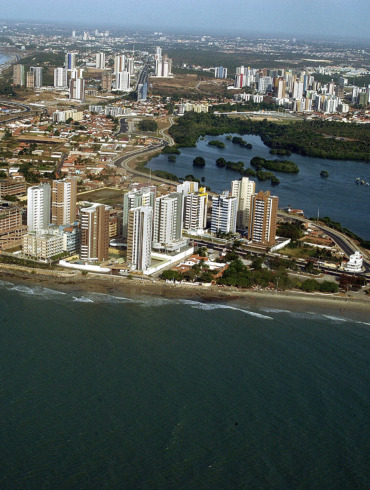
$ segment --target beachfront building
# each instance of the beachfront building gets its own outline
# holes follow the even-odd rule
[[[153,208],[149,206],[140,206],[129,210],[128,217],[127,257],[127,263],[132,270],[146,271],[150,267],[151,263],[152,228],[153,218]]]
[[[153,248],[157,249],[172,250],[179,248],[183,242],[182,241],[182,227],[183,199],[182,194],[177,192],[155,198],[155,206],[153,228]]]
[[[261,191],[254,194],[251,199],[250,218],[248,232],[248,239],[255,244],[269,247],[274,245],[276,241],[277,215],[278,207],[278,196],[271,196],[270,190],[265,192]]]
[[[72,178],[55,181],[52,182],[52,223],[59,225],[68,225],[74,223],[76,219],[76,206],[77,186],[77,182],[76,178]]]
[[[251,180],[247,177],[243,177],[239,180],[231,181],[231,195],[237,198],[238,205],[237,210],[237,229],[244,230],[248,228],[249,222],[250,210],[251,198],[255,191],[255,182]]]
[[[16,247],[22,244],[23,237],[27,232],[27,226],[22,224],[22,209],[16,206],[12,206],[4,205],[0,204],[0,250],[4,250],[10,248]]]
[[[91,206],[81,209],[81,249],[80,256],[83,261],[96,261],[100,262],[108,259],[109,241],[109,213],[111,208],[103,204],[93,203]]]
[[[189,233],[193,235],[202,235],[207,225],[207,211],[208,195],[204,186],[196,192],[192,192],[185,195],[184,202],[184,229]]]
[[[227,192],[224,192],[223,194],[217,197],[213,198],[212,204],[211,227],[211,232],[214,233],[220,232],[223,233],[235,233],[236,229],[237,207],[237,197],[229,196]]]
[[[27,195],[27,221],[28,231],[31,232],[47,228],[50,223],[50,212],[51,190],[50,185],[46,183],[47,184],[41,184],[28,188]]]
[[[124,194],[123,207],[123,225],[122,223],[123,228],[122,233],[124,239],[127,239],[128,225],[128,217],[130,209],[139,207],[144,206],[149,206],[154,208],[155,203],[156,189],[153,185],[149,187],[135,188]]]
[[[44,262],[46,262],[63,253],[63,235],[60,233],[54,233],[47,230],[39,230],[30,232],[23,237],[23,254],[28,257]]]
[[[350,255],[349,260],[345,268],[346,272],[361,272],[363,265],[363,255],[358,251],[357,250],[354,254]]]

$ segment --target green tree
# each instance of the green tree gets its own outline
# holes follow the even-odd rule
[[[206,164],[205,159],[203,157],[199,156],[197,157],[195,157],[193,161],[193,165],[197,167],[204,167]]]

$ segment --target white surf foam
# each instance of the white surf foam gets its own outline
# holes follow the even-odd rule
[[[240,308],[234,307],[229,305],[217,304],[210,304],[198,303],[191,306],[192,308],[204,310],[225,309],[230,309],[235,311],[239,311],[247,315],[248,315],[260,318],[265,319],[273,320],[273,318],[269,316],[263,314]]]
[[[351,321],[350,319],[342,317],[338,317],[330,315],[328,315],[322,314],[323,317],[336,322],[347,322]]]
[[[82,297],[73,297],[73,301],[76,302],[89,303],[93,303],[95,302],[91,299],[86,297],[80,296]]]
[[[112,304],[131,302],[136,301],[134,300],[129,298],[117,296],[109,295],[111,294],[99,293],[91,293],[90,292],[89,297],[93,302],[108,303]]]
[[[0,287],[2,286],[4,287],[13,286],[13,283],[1,280],[0,281]]]
[[[12,287],[8,289],[13,291],[17,291],[19,293],[32,296],[36,298],[45,299],[54,299],[59,296],[64,296],[67,294],[58,290],[50,289],[45,287],[37,286],[32,287],[23,285],[13,285],[12,283]]]

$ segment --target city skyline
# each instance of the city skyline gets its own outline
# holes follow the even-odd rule
[[[236,34],[250,36],[261,34],[294,36],[299,38],[306,37],[322,39],[330,37],[341,39],[370,39],[367,20],[370,16],[370,4],[365,0],[353,0],[350,10],[344,0],[327,0],[323,2],[315,0],[306,5],[292,0],[282,0],[277,10],[274,0],[262,0],[257,4],[251,1],[233,0],[227,4],[218,0],[203,0],[199,2],[189,0],[186,4],[164,0],[153,3],[148,0],[138,0],[135,10],[127,1],[109,0],[103,3],[98,0],[74,2],[67,0],[62,4],[53,2],[52,9],[46,0],[36,0],[30,4],[24,0],[16,0],[12,4],[8,4],[2,11],[2,21],[66,23],[68,25],[103,25],[128,29],[151,29],[155,31],[163,29],[174,31],[205,34],[211,32]]]

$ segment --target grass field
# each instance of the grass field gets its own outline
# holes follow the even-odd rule
[[[94,202],[98,203],[105,204],[112,206],[116,204],[123,204],[123,194],[124,194],[123,190],[113,189],[107,188],[103,188],[92,191],[79,193],[77,197],[79,201],[85,201]]]

